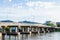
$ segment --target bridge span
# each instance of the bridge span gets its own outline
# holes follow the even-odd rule
[[[22,34],[27,33],[31,34],[29,33],[42,33],[49,32],[53,32],[54,30],[54,28],[50,26],[44,25],[39,23],[37,24],[33,24],[23,23],[11,22],[0,22],[0,26],[2,29],[3,34],[4,33],[8,30],[5,30],[5,28],[9,28],[9,32],[16,30],[14,31],[16,32],[20,32]]]
[[[0,30],[1,28],[0,33],[2,33],[2,40],[4,40],[4,36],[5,37],[4,35],[15,35],[26,34],[36,34],[37,32],[37,34],[50,32],[54,32],[55,28],[41,24],[40,23],[34,24],[23,23],[11,22],[0,22]]]

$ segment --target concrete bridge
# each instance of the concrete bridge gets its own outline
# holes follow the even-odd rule
[[[38,33],[45,32],[49,32],[54,31],[54,28],[52,27],[41,24],[33,24],[23,23],[11,22],[0,22],[0,27],[2,28],[2,32],[3,32],[7,31],[4,29],[7,27],[9,27],[10,32],[9,30],[10,33],[13,27],[14,28],[16,29],[16,32],[20,31],[18,32],[22,33]]]
[[[53,32],[54,32],[54,28],[49,26],[43,25],[39,23],[37,24],[33,24],[23,23],[11,22],[0,22],[0,28],[2,29],[1,34],[2,32],[2,40],[4,40],[4,35],[15,35],[26,34],[30,34],[34,33],[34,34],[38,33],[38,34],[42,33]],[[6,31],[7,26],[8,28]]]

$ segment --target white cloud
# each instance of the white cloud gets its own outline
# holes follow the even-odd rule
[[[31,2],[27,2],[26,5],[30,7],[39,7],[42,8],[40,7],[45,8],[50,8],[55,6],[55,3],[49,2],[45,2],[37,1],[33,1]]]
[[[17,19],[17,21],[22,20],[29,20],[39,22],[43,22],[47,20],[59,21],[60,19],[60,6],[56,6],[54,3],[48,2],[42,2],[38,1],[40,2],[30,2],[24,3],[28,6],[23,6],[19,4],[18,5],[16,4],[12,5],[12,7],[7,7],[9,8],[5,7],[6,8],[0,7],[0,16],[1,18],[0,19],[11,19],[16,21]],[[24,9],[24,7],[26,7],[29,6],[28,9]],[[37,9],[32,9],[35,8]]]
[[[9,0],[10,3],[12,0]]]

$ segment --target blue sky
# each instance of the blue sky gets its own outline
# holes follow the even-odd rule
[[[11,20],[16,21],[16,22],[25,20],[38,22],[44,23],[42,22],[49,21],[50,20],[55,22],[60,21],[60,0],[0,0],[0,20]]]

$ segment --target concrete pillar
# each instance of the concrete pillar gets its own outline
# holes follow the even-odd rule
[[[0,40],[2,40],[2,33],[0,31]]]
[[[38,31],[38,28],[36,26],[36,31]]]
[[[8,26],[6,25],[5,24],[4,33],[6,32],[5,28]]]
[[[32,30],[31,25],[29,31],[30,33],[31,36]]]
[[[2,28],[2,33],[4,33],[4,28]]]
[[[28,26],[28,33],[30,29]]]
[[[18,29],[21,29],[21,27],[22,26],[18,25]]]
[[[42,33],[42,28],[40,26],[39,31],[40,29],[40,33]]]
[[[24,33],[24,28],[22,28],[23,30]]]
[[[44,27],[43,29],[42,27],[42,31],[45,33]]]
[[[4,34],[5,32],[5,28],[3,26],[2,30]]]
[[[18,32],[17,26],[16,28],[16,32]]]
[[[33,29],[32,27],[32,31],[35,31]]]
[[[4,31],[5,34],[5,29],[3,29]]]
[[[49,29],[48,31],[49,28],[47,28],[47,32],[49,32]]]
[[[6,32],[5,31],[5,26],[2,26],[2,33]]]
[[[38,34],[40,34],[40,28],[36,29],[38,30]]]
[[[11,26],[10,28],[10,33],[11,31]]]
[[[17,40],[20,40],[20,32],[18,32]]]

